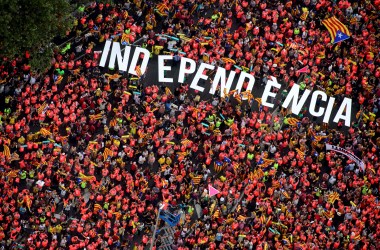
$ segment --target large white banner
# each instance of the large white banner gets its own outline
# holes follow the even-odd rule
[[[230,93],[234,79],[236,78],[237,84],[235,89],[237,94],[242,95],[243,82],[249,82],[245,92],[250,94],[255,84],[255,77],[247,72],[241,71],[237,74],[234,70],[230,71],[227,78],[227,70],[224,68],[205,63],[201,63],[197,69],[197,62],[189,58],[181,57],[180,67],[178,77],[178,83],[184,83],[185,75],[195,74],[190,86],[191,88],[200,92],[208,91],[213,96],[220,84],[220,96],[224,97],[225,93]],[[300,86],[294,83],[281,107],[290,108],[293,114],[298,115],[305,105],[307,99],[311,98],[310,105],[308,109],[311,115],[317,117],[323,116],[323,123],[329,123],[331,119],[332,111],[335,105],[335,97],[328,97],[328,95],[322,91],[312,91],[305,89],[301,96]],[[150,52],[146,49],[137,47],[132,54],[130,46],[125,46],[123,54],[119,43],[107,40],[102,55],[99,65],[101,67],[105,67],[109,53],[110,55],[108,68],[115,68],[116,62],[120,71],[124,71],[130,74],[138,76],[136,69],[139,59],[142,59],[140,70],[140,76],[146,72],[150,56]],[[346,127],[351,127],[352,99],[344,97],[333,119],[334,124],[343,120]],[[270,77],[267,82],[261,98],[261,104],[266,107],[273,108],[274,104],[269,102],[268,97],[276,98],[278,92],[273,89],[281,89],[281,84],[278,83],[276,77]],[[165,77],[165,72],[171,71],[172,67],[164,63],[173,59],[172,55],[158,55],[158,83],[173,83],[175,79]],[[208,80],[209,76],[204,72],[208,70],[216,70],[215,76],[211,80],[213,86],[208,90],[198,84],[200,80]],[[320,96],[325,105],[320,106],[315,104]],[[132,57],[131,65],[128,65],[130,57]],[[242,100],[247,100],[248,98],[241,96]]]
[[[336,146],[328,144],[326,144],[326,150],[330,150],[338,152],[342,154],[343,154],[348,157],[356,163],[364,173],[365,169],[365,163],[359,158],[349,151],[343,148]]]

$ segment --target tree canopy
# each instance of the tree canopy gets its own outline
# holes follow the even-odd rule
[[[30,65],[36,70],[41,70],[49,66],[53,51],[53,46],[51,42],[54,37],[65,34],[73,26],[73,19],[72,12],[76,6],[71,5],[71,1],[65,0],[56,0],[52,1],[42,0],[0,0],[0,55],[12,58],[18,55],[23,55],[27,50],[30,54]]]

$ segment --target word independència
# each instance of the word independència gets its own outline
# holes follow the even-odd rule
[[[312,92],[306,88],[300,98],[300,85],[294,84],[283,102],[282,107],[287,108],[291,105],[291,112],[297,116],[305,105],[308,98],[311,94],[311,98],[308,110],[311,115],[315,117],[319,117],[323,116],[323,123],[329,123],[336,99],[328,96],[325,92],[318,90]],[[141,58],[140,73],[141,75],[145,73],[150,59],[150,52],[146,49],[139,47],[135,48],[129,68],[128,64],[131,52],[131,46],[125,46],[123,55],[119,42],[113,42],[111,51],[111,41],[107,40],[105,44],[99,66],[104,67],[110,54],[108,68],[114,68],[117,59],[118,70],[137,76],[139,75],[136,71],[137,64]],[[178,83],[184,83],[186,75],[196,73],[189,87],[200,92],[204,92],[205,88],[198,85],[200,80],[208,80],[209,76],[204,74],[205,70],[215,70],[216,66],[205,63],[201,63],[197,69],[195,61],[185,57],[181,57],[178,79]],[[227,70],[222,67],[217,67],[215,75],[212,81],[212,85],[209,91],[210,95],[214,95],[220,83],[220,89],[225,90],[220,92],[221,97],[225,97],[225,93],[230,93],[231,88],[237,73],[231,70],[227,78]],[[351,123],[352,103],[352,99],[345,97],[339,107],[333,120],[337,124],[340,120],[344,121],[345,126],[350,127]],[[277,92],[272,90],[272,88],[280,89],[281,85],[275,77],[271,77],[267,82],[261,98],[261,105],[273,108],[274,104],[269,102],[268,97],[276,98]],[[165,72],[171,71],[171,66],[165,64],[166,61],[173,60],[173,56],[169,55],[158,55],[158,83],[174,83],[173,78],[164,77]],[[234,93],[240,94],[244,82],[248,81],[246,93],[250,93],[255,83],[255,77],[241,70]],[[317,108],[317,100],[319,99],[327,104]],[[243,97],[242,100],[247,100],[247,97]]]

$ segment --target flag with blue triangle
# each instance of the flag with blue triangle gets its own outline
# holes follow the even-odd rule
[[[260,165],[264,163],[264,161],[261,157],[257,163],[257,165]]]
[[[327,29],[330,34],[331,40],[332,38],[331,42],[335,44],[335,43],[340,42],[347,39],[351,36],[351,34],[349,30],[346,25],[345,25],[341,22],[334,16],[333,16],[322,21],[323,24]]]
[[[351,37],[341,31],[339,29],[336,34],[336,36],[334,40],[334,44],[346,40],[350,38]]]

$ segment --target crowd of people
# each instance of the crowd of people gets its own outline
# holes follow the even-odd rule
[[[51,68],[43,74],[35,75],[24,57],[12,59],[3,58],[0,68],[0,77],[3,83],[12,82],[13,89],[5,98],[0,117],[0,202],[0,248],[5,249],[149,249],[159,208],[162,204],[185,215],[173,229],[171,249],[380,249],[379,163],[380,129],[379,113],[380,101],[380,60],[379,55],[380,1],[292,0],[288,1],[244,0],[217,0],[143,1],[116,1],[112,4],[95,3],[88,6],[72,31],[76,35],[70,45],[56,51]],[[223,58],[230,58],[239,69],[245,69],[261,80],[273,75],[290,86],[300,81],[308,89],[322,89],[339,100],[351,96],[360,106],[360,110],[348,131],[317,123],[305,115],[295,124],[287,122],[288,114],[260,106],[260,102],[242,103],[232,97],[203,99],[185,83],[169,89],[113,69],[105,70],[98,66],[100,56],[95,47],[108,39],[120,41],[124,33],[124,42],[131,44],[142,38],[141,45],[159,54],[170,53],[228,68]],[[335,45],[322,21],[333,15],[350,29],[351,38]],[[366,167],[362,169],[344,155],[325,150],[326,143],[345,148],[364,161]],[[163,237],[158,230],[153,250],[164,246]],[[208,193],[209,184],[221,192],[211,198]],[[307,65],[310,71],[301,75],[298,70]],[[163,39],[162,34],[182,39]],[[166,225],[160,219],[158,229]]]

